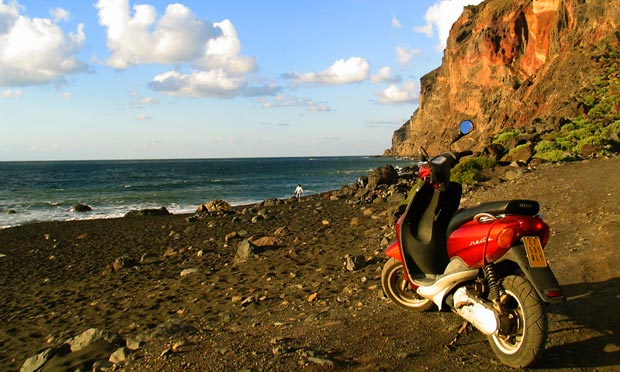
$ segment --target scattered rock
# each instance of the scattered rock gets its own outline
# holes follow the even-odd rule
[[[143,263],[149,260],[150,259],[155,258],[156,256],[149,252],[143,253],[140,259],[140,263]]]
[[[226,235],[224,239],[225,243],[228,244],[232,239],[236,239],[241,237],[241,236],[238,232],[234,231],[236,232],[232,232]]]
[[[350,222],[350,226],[353,227],[357,226],[361,224],[361,221],[359,217],[353,217]]]
[[[61,347],[53,348],[49,348],[42,351],[40,353],[25,360],[19,372],[31,372],[40,371],[45,364],[53,357],[57,354],[65,354],[70,351],[69,346],[65,344]]]
[[[119,335],[95,328],[90,328],[81,334],[70,339],[64,342],[70,346],[71,352],[79,351],[88,347],[98,341],[104,341],[110,344],[120,346],[125,342]]]
[[[236,253],[234,261],[235,263],[239,263],[247,261],[254,253],[255,247],[248,239],[244,239],[239,245]]]
[[[265,220],[265,217],[264,216],[259,214],[260,215],[257,215],[253,217],[252,216],[251,222],[253,223],[257,223],[259,221]]]
[[[118,352],[119,348],[124,349],[125,340],[116,334],[94,328],[90,328],[79,335],[67,340],[58,346],[46,349],[34,356],[27,359],[21,367],[20,372],[30,372],[52,370],[66,370],[66,366],[77,365],[90,365],[109,366],[110,362],[116,364],[124,362],[129,351]],[[110,357],[114,354],[114,358]]]
[[[253,236],[248,238],[248,239],[252,245],[256,247],[265,248],[276,247],[282,245],[282,241],[279,238],[271,236]]]
[[[120,257],[115,259],[114,263],[112,265],[112,270],[110,271],[114,272],[118,271],[122,269],[132,267],[138,265],[138,262],[128,256],[122,256]]]
[[[330,360],[322,358],[314,357],[308,357],[308,361],[320,366],[333,367],[334,367],[334,362]]]
[[[166,249],[163,255],[165,257],[170,257],[174,256],[178,254],[179,253],[172,248],[170,247]]]
[[[360,269],[366,266],[366,261],[365,256],[361,255],[355,256],[346,255],[345,258],[345,266],[348,271],[355,271]]]
[[[114,364],[120,364],[125,362],[130,353],[129,349],[125,347],[121,347],[111,354],[108,361]]]
[[[199,272],[197,268],[189,268],[181,271],[180,276],[183,277],[191,274]]]
[[[202,204],[197,208],[196,213],[215,212],[230,213],[230,212],[234,213],[234,210],[230,204],[223,200],[218,199],[207,202],[206,204]]]
[[[164,206],[160,208],[144,209],[140,210],[128,211],[130,212],[126,213],[124,217],[150,216],[164,216],[173,214],[169,212]]]
[[[74,205],[72,209],[73,212],[87,212],[92,211],[92,208],[89,206],[85,204],[80,203],[75,205]]]

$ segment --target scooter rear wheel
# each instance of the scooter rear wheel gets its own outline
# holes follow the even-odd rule
[[[386,262],[383,268],[381,277],[382,285],[384,292],[390,300],[403,309],[412,310],[418,312],[424,312],[434,308],[434,303],[431,301],[418,295],[415,290],[408,281],[404,278],[404,270],[402,262],[392,258]]]
[[[496,334],[488,336],[488,340],[494,352],[503,364],[516,368],[523,368],[529,365],[543,353],[548,331],[548,321],[545,306],[530,282],[519,276],[509,276],[503,279],[503,286],[506,294],[501,299],[502,307],[509,315],[512,325],[504,334]]]

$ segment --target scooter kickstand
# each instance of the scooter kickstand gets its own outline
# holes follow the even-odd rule
[[[461,335],[465,332],[470,322],[464,321],[463,325],[460,327],[452,341],[447,345],[445,346],[451,351],[452,351],[456,349],[456,344]]]

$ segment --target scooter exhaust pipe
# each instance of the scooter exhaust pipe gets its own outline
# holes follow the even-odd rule
[[[491,335],[498,331],[500,327],[500,321],[497,313],[496,313],[491,305],[478,298],[469,296],[465,287],[460,287],[455,292],[453,298],[455,311],[462,317],[473,325],[485,335]]]

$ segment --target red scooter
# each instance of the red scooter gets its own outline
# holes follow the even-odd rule
[[[557,280],[547,262],[543,250],[549,239],[550,233],[549,227],[538,214],[540,204],[532,200],[514,200],[487,202],[471,208],[458,210],[462,192],[461,184],[450,181],[450,171],[463,156],[472,155],[471,151],[444,153],[429,160],[428,153],[420,148],[423,163],[418,173],[420,181],[403,214],[396,224],[397,241],[385,251],[390,258],[382,270],[382,286],[387,296],[400,307],[421,312],[437,307],[441,310],[447,306],[467,321],[451,344],[454,344],[469,323],[486,335],[493,350],[502,363],[512,367],[520,368],[530,365],[544,350],[548,329],[546,305],[564,301],[564,296]],[[473,124],[469,119],[460,123],[460,132],[453,143],[473,130]]]

